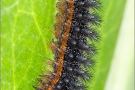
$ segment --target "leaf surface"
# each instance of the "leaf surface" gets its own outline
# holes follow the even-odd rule
[[[33,86],[38,84],[36,78],[40,77],[39,76],[39,74],[44,74],[45,72],[43,71],[50,69],[50,68],[47,61],[51,61],[48,59],[53,57],[52,53],[49,47],[49,43],[52,39],[54,36],[52,32],[53,32],[53,26],[55,19],[56,6],[56,1],[54,0],[10,0],[7,2],[6,0],[2,0],[2,15],[1,13],[2,19],[2,44],[1,53],[2,51],[1,64],[1,90],[34,90]],[[94,75],[93,82],[92,80],[93,85],[91,87],[91,83],[88,83],[90,89],[93,90],[104,90],[105,83],[107,78],[116,43],[122,18],[123,16],[123,12],[126,0],[101,0],[102,4],[102,9],[98,13],[102,16],[103,22],[100,29],[101,34],[101,38],[102,37],[100,42],[97,46],[99,47],[99,53],[97,56],[97,62]]]

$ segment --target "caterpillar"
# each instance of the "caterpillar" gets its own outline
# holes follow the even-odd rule
[[[99,39],[99,35],[96,29],[96,28],[100,23],[101,22],[100,17],[96,14],[96,10],[100,7],[100,4],[98,0],[58,0],[56,7],[57,7],[58,11],[56,15],[56,22],[54,26],[54,34],[57,40],[57,42],[52,41],[50,46],[55,56],[54,59],[55,59],[53,65],[54,71],[49,75],[41,75],[40,74],[41,78],[37,80],[40,82],[40,86],[35,86],[33,87],[37,90],[88,90],[87,86],[83,84],[83,81],[87,81],[91,80],[92,75],[87,69],[87,67],[91,67],[94,63],[94,57],[93,57],[96,52],[96,50],[93,43]]]

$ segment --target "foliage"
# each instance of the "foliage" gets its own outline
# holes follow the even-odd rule
[[[55,0],[10,0],[7,2],[6,0],[2,0],[2,15],[1,13],[2,19],[2,46],[1,50],[2,54],[1,61],[1,90],[34,90],[32,86],[37,85],[37,81],[36,78],[38,78],[40,74],[44,74],[44,71],[50,69],[49,64],[48,66],[48,61],[53,58],[52,52],[51,52],[49,47],[49,43],[52,39],[54,37],[52,33],[53,31],[53,25],[55,20],[56,6],[55,8],[56,2]],[[98,62],[96,65],[93,84],[91,88],[91,83],[88,83],[89,87],[90,85],[91,90],[103,90],[105,85],[106,80],[108,75],[110,65],[113,55],[116,42],[121,22],[123,14],[123,12],[126,0],[101,0],[102,4],[102,7],[99,13],[102,16],[103,22],[100,29],[101,34],[102,38],[100,43],[98,43],[99,51],[99,55],[97,55],[97,58]]]

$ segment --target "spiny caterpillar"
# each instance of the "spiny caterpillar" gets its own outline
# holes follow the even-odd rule
[[[41,75],[42,78],[37,80],[41,83],[38,87],[33,87],[37,90],[87,90],[88,88],[83,84],[82,80],[86,80],[88,81],[93,76],[88,72],[87,67],[92,67],[92,66],[94,62],[93,57],[95,53],[96,49],[94,47],[94,41],[98,41],[99,36],[96,30],[95,30],[97,25],[99,25],[100,21],[101,21],[98,15],[95,13],[100,4],[99,1],[95,0],[59,0],[59,1],[56,6],[57,7],[59,12],[56,15],[56,23],[54,26],[54,34],[57,40],[57,42],[51,42],[51,47],[52,51],[55,55],[54,70],[50,75]]]

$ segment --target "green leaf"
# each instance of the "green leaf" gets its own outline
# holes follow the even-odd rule
[[[49,47],[49,43],[52,39],[54,36],[52,32],[53,32],[53,25],[55,21],[56,6],[56,0],[13,0],[5,1],[7,0],[2,0],[2,15],[1,13],[2,19],[2,32],[2,36],[1,61],[1,90],[34,90],[33,86],[37,85],[38,81],[35,79],[38,78],[40,74],[44,74],[45,70],[49,70],[52,68],[48,65],[48,61],[50,61],[50,59],[53,59],[53,55]],[[100,29],[101,35],[101,41],[97,45],[99,48],[99,52],[97,56],[97,61],[94,75],[93,80],[91,83],[87,83],[90,89],[91,90],[104,90],[107,80],[109,73],[110,67],[114,53],[117,41],[121,23],[122,21],[123,13],[126,1],[127,0],[101,0],[102,4],[102,10],[99,11],[99,13],[102,17],[103,22]],[[132,79],[134,78],[129,78]]]
[[[55,16],[55,4],[54,0],[10,0],[7,2],[6,0],[2,0],[2,57],[1,61],[2,66],[1,68],[2,78],[1,89],[4,90],[34,90],[33,86],[36,85],[37,81],[36,78],[38,78],[39,74],[43,74],[45,70],[45,69],[49,69],[44,65],[47,64],[46,59],[47,61],[49,57],[52,57],[52,54],[49,48],[49,41],[52,39],[53,35],[52,33],[53,29],[53,25]]]

